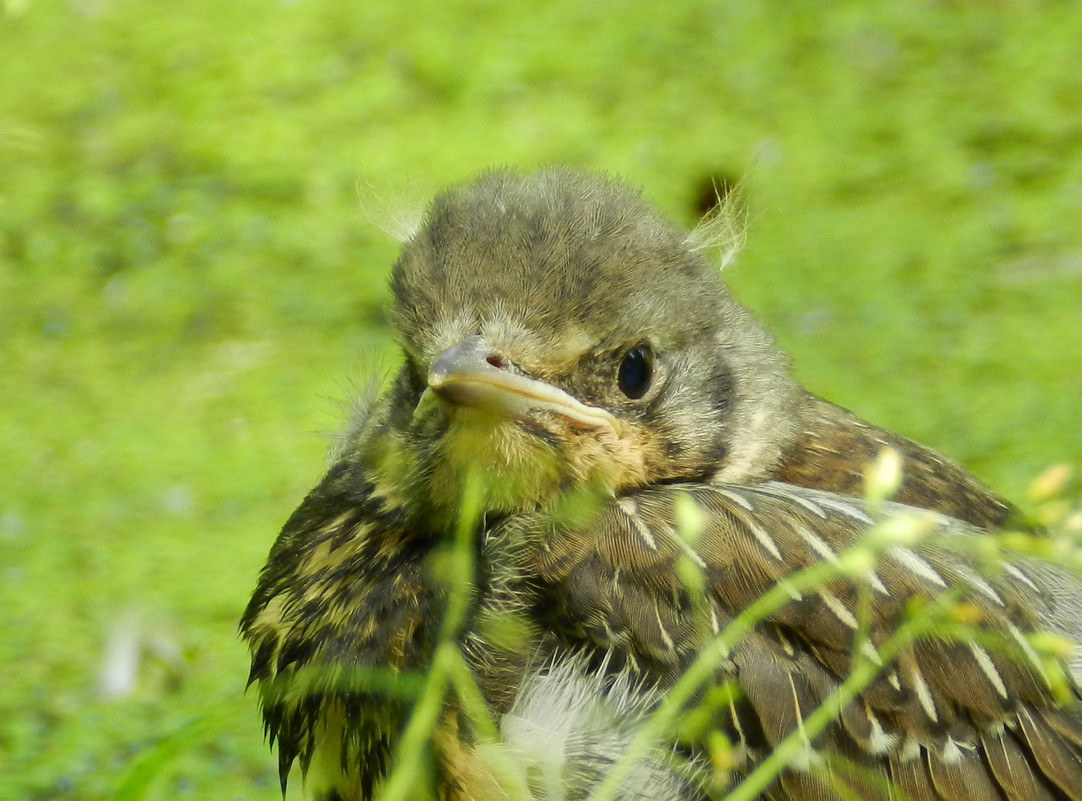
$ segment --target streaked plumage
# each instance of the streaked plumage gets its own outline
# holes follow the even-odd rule
[[[446,696],[431,739],[430,775],[413,791],[448,798],[501,798],[518,786],[540,798],[585,798],[632,743],[668,692],[729,638],[688,702],[710,720],[656,739],[619,788],[616,798],[693,799],[722,794],[808,719],[856,666],[878,665],[859,694],[821,734],[810,735],[766,794],[774,799],[924,798],[1082,799],[1082,723],[1078,664],[1064,663],[1061,683],[1027,637],[1048,630],[1073,643],[1082,642],[1082,585],[1073,573],[1020,556],[1003,557],[986,533],[1009,519],[1010,506],[947,459],[808,394],[788,377],[785,359],[756,321],[729,296],[696,241],[659,218],[635,192],[597,175],[558,169],[527,175],[496,171],[438,197],[392,270],[393,319],[405,362],[392,385],[349,434],[332,468],[285,524],[242,621],[269,735],[278,748],[283,781],[297,760],[312,798],[370,798],[390,769],[422,675],[444,636],[457,642],[501,737],[492,743],[453,692]],[[457,598],[447,564],[462,504],[480,475],[480,522],[469,532],[476,569],[462,619],[448,632],[445,617]],[[886,446],[902,454],[904,478],[892,504],[865,508],[863,467]],[[744,637],[729,637],[741,612],[771,590],[785,595]],[[897,651],[890,635],[915,619],[937,625]],[[874,523],[897,513],[917,520],[893,542]],[[824,564],[831,574],[803,587],[800,570]],[[702,526],[689,541],[688,510],[689,498]],[[714,731],[732,744],[722,755]]]

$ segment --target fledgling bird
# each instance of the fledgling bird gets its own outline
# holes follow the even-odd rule
[[[738,782],[795,731],[801,746],[765,791],[771,799],[1082,799],[1082,722],[1079,660],[1044,661],[1030,643],[1031,633],[1048,630],[1073,646],[1082,641],[1082,586],[1071,572],[1020,557],[989,558],[987,532],[1006,523],[1013,509],[952,461],[806,393],[788,374],[786,359],[756,320],[731,298],[703,251],[716,220],[689,236],[662,219],[638,194],[612,178],[557,167],[526,175],[500,169],[438,196],[392,269],[392,321],[405,360],[389,388],[352,427],[327,474],[285,524],[242,620],[269,737],[278,747],[282,784],[299,761],[307,796],[325,800],[372,799],[396,767],[423,673],[441,659],[441,643],[454,643],[500,736],[486,733],[460,688],[440,694],[428,739],[429,769],[412,792],[450,799],[586,798],[625,755],[634,762],[612,798],[697,799],[721,794],[715,754],[701,738],[643,733],[664,699],[711,648],[720,653],[683,705],[704,710],[714,688],[728,688],[705,728],[732,744],[727,771]],[[843,561],[886,513],[917,515],[924,539],[885,544],[857,574]],[[918,603],[934,609],[946,598],[965,613],[969,634],[928,634],[899,645],[890,639]],[[886,448],[902,455],[903,477],[892,502],[869,509],[863,499],[865,466]],[[861,661],[876,668],[819,733],[804,725]],[[735,641],[725,639],[745,609],[778,586],[789,594]],[[465,529],[474,575],[448,578],[448,544]],[[818,564],[839,567],[814,587],[799,585],[802,570]],[[679,523],[689,501],[697,512],[694,537]]]

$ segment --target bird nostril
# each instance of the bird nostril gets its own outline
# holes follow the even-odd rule
[[[494,354],[492,354],[486,357],[486,362],[497,369],[501,369],[505,367],[505,363],[501,356]]]

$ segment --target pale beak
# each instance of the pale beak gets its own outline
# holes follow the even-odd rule
[[[535,421],[540,412],[557,415],[582,428],[618,430],[617,420],[605,410],[584,404],[569,394],[547,383],[530,378],[516,371],[477,334],[452,346],[439,355],[429,370],[427,378],[428,386],[418,405],[418,412],[436,400],[452,406],[481,409],[526,422]]]

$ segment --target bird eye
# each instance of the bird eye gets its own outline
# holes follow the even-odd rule
[[[620,365],[617,378],[619,388],[624,395],[633,400],[641,399],[650,388],[653,376],[653,353],[647,344],[639,344],[629,350],[624,356]]]

